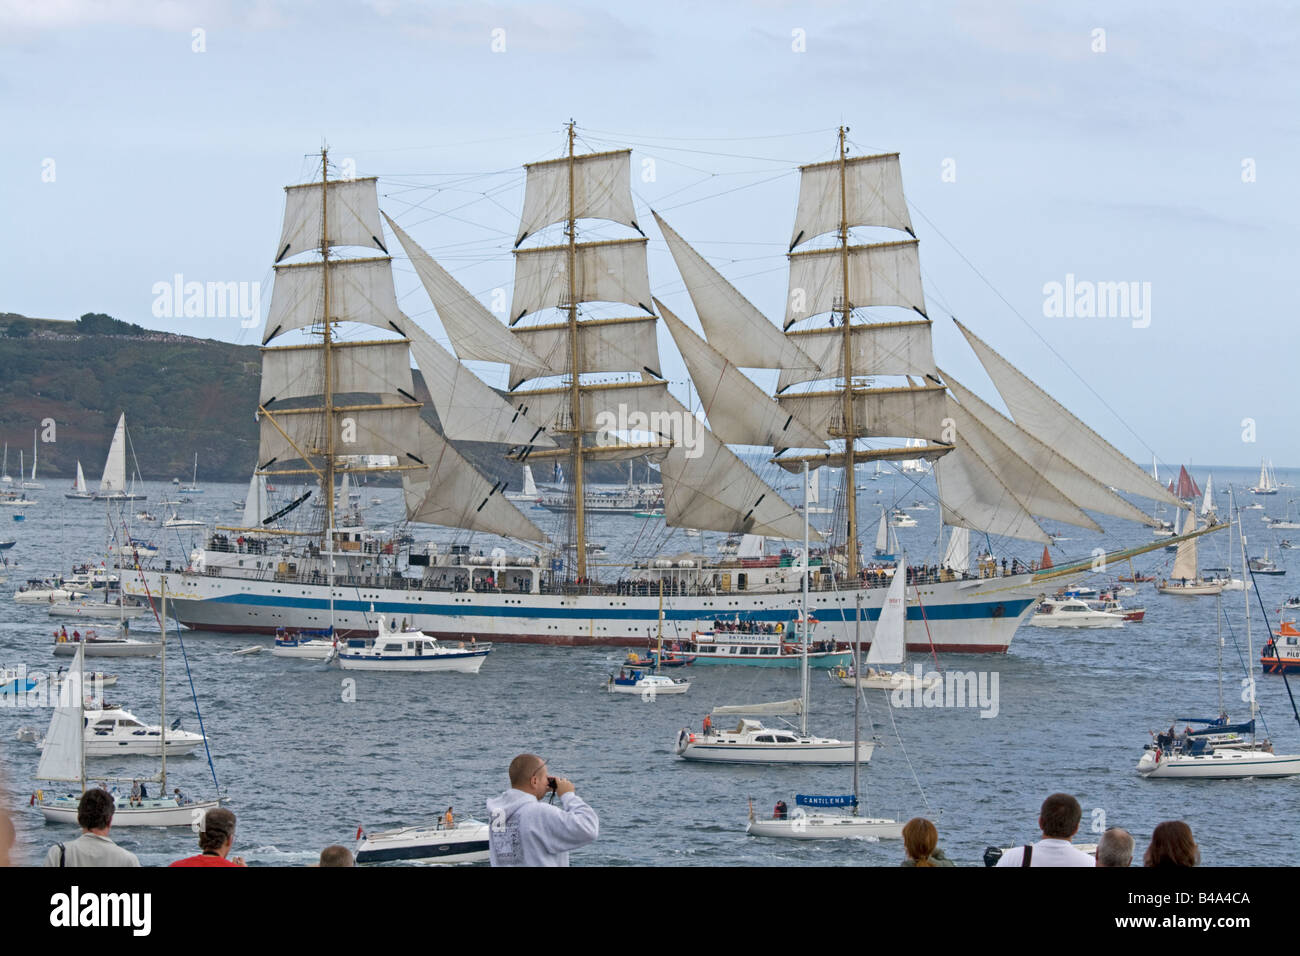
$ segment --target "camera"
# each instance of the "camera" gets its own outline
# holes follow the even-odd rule
[[[548,776],[547,779],[548,789],[552,791],[556,791],[558,786],[557,778]]]

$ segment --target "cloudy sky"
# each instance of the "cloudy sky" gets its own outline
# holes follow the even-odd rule
[[[510,284],[509,246],[522,198],[522,163],[560,155],[565,121],[576,120],[583,149],[633,148],[637,197],[656,294],[693,324],[693,310],[647,211],[651,205],[770,315],[780,315],[800,164],[832,157],[837,126],[847,124],[853,154],[901,152],[940,366],[991,398],[994,393],[949,319],[955,315],[1124,451],[1143,462],[1249,465],[1264,457],[1295,464],[1295,274],[1300,157],[1297,49],[1300,10],[1283,4],[970,2],[686,4],[320,2],[0,0],[0,199],[6,212],[0,310],[60,319],[98,310],[142,325],[246,343],[261,338],[237,319],[157,318],[153,285],[170,280],[265,282],[264,311],[286,184],[308,180],[321,143],[363,175],[379,175],[382,206],[477,295]],[[1054,316],[1045,287],[1066,282],[1137,282],[1144,314],[1102,317]],[[403,309],[446,340],[406,262],[396,263]],[[485,378],[502,385],[504,369],[483,367]],[[683,381],[684,370],[666,358],[664,373]],[[1255,441],[1243,441],[1243,419],[1255,421]]]

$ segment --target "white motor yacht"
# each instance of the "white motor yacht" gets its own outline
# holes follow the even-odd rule
[[[126,755],[160,757],[162,750],[163,735],[161,727],[146,725],[128,711],[118,708],[84,711],[85,754],[87,758]],[[188,754],[204,742],[204,735],[178,729],[168,729],[164,738],[168,756]]]
[[[491,644],[482,642],[460,643],[456,645],[440,642],[419,631],[403,631],[394,629],[386,618],[380,617],[379,633],[372,643],[362,639],[350,639],[345,647],[339,649],[338,658],[340,666],[347,670],[402,671],[425,672],[450,671],[477,674],[491,649]]]
[[[357,866],[387,863],[435,863],[442,864],[483,862],[489,860],[489,825],[472,819],[466,819],[449,828],[442,823],[405,827],[371,834],[363,833],[355,852]]]
[[[1039,627],[1068,628],[1116,628],[1124,626],[1124,617],[1120,614],[1095,609],[1083,601],[1075,598],[1060,601],[1049,599],[1045,600],[1038,611],[1027,623]]]

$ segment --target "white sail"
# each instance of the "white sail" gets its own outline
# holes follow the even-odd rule
[[[250,480],[246,495],[242,523],[242,528],[255,528],[260,527],[265,519],[271,515],[265,476],[254,473]]]
[[[463,360],[475,360],[510,364],[530,373],[524,377],[542,374],[542,362],[519,337],[515,335],[392,220],[385,213],[385,219],[407,254],[431,301],[458,357]]]
[[[576,245],[575,260],[574,293],[577,302],[618,302],[640,307],[649,314],[651,297],[646,256],[646,238],[583,243]],[[516,250],[516,268],[511,314],[512,325],[525,315],[549,308],[567,307],[569,294],[568,261],[570,249],[567,245]]]
[[[522,466],[523,482],[523,495],[530,497],[536,497],[538,493],[531,467],[527,465]]]
[[[386,257],[331,260],[329,265],[330,311],[332,320],[368,324],[390,330],[401,318],[394,287],[390,259]],[[277,265],[263,344],[289,331],[312,326],[323,321],[324,295],[324,266],[320,261]]]
[[[403,490],[408,520],[496,534],[521,540],[544,541],[546,536],[505,497],[503,484],[488,481],[446,441],[422,421],[419,435],[421,456],[426,468],[403,473]]]
[[[1200,514],[1204,516],[1216,510],[1213,498],[1212,475],[1207,478],[1206,488],[1204,492]]]
[[[964,527],[996,536],[1007,536],[1048,544],[1051,540],[1016,496],[968,444],[959,444],[953,451],[935,461],[934,469],[940,492],[942,522],[946,525]]]
[[[604,219],[624,224],[641,231],[636,223],[630,187],[630,149],[587,154],[539,162],[526,165],[525,200],[515,246],[528,236],[549,225],[567,221],[570,213],[570,169],[572,169],[572,210],[574,219]]]
[[[99,495],[112,495],[125,493],[126,480],[126,459],[125,414],[121,413],[113,437],[98,491]]]
[[[905,655],[906,599],[906,564],[903,558],[896,569],[887,592],[873,633],[872,642],[866,658],[867,665],[897,665],[903,662]]]
[[[729,282],[655,213],[656,219],[688,291],[707,342],[736,365],[745,368],[768,368],[813,370],[816,364]]]
[[[1175,509],[1175,513],[1173,525],[1173,531],[1175,536],[1181,535],[1180,527],[1182,520],[1182,509]]]
[[[918,244],[915,239],[897,242],[849,246],[847,258],[849,303],[855,308],[871,306],[897,306],[910,308],[924,315],[925,307],[919,263]],[[784,329],[800,320],[841,307],[844,258],[839,248],[803,251],[790,254],[790,276]]]
[[[854,418],[857,437],[909,437],[914,436],[937,437],[942,433],[946,407],[946,393],[943,386],[927,385],[918,387],[854,389]],[[779,405],[798,419],[809,424],[821,439],[843,436],[843,398],[841,390],[785,394],[778,399]]]
[[[979,358],[1018,425],[1103,484],[1138,495],[1181,507],[1181,501],[1157,484],[1139,467],[1057,402],[958,321],[959,328]]]
[[[842,178],[840,160],[802,166],[799,197],[790,247],[840,228],[842,214],[848,226],[880,226],[913,233],[903,189],[898,153],[853,158],[844,161]]]
[[[875,551],[879,554],[889,554],[889,529],[887,516],[883,508],[882,508],[875,541]]]
[[[84,688],[84,647],[78,647],[65,681],[57,692],[59,706],[54,709],[45,739],[44,745],[35,775],[38,780],[80,782],[84,779],[83,703]]]
[[[634,317],[586,320],[578,324],[578,363],[583,373],[617,372],[644,372],[656,378],[660,377],[656,319],[652,314]],[[518,328],[511,332],[535,357],[536,364],[511,365],[509,382],[511,390],[527,379],[568,374],[571,361],[569,323],[565,322]]]
[[[396,455],[404,465],[417,453],[417,428],[420,423],[420,403],[402,402],[395,396],[387,396],[391,401],[375,405],[355,406],[334,405],[334,454],[356,455]],[[320,407],[312,408],[273,409],[260,418],[259,467],[264,469],[278,463],[324,454],[329,446],[324,413]]]
[[[781,407],[739,370],[737,366],[688,327],[662,303],[655,301],[697,387],[711,431],[727,444],[756,445],[781,448],[823,448],[827,445],[791,412]]]
[[[1170,572],[1170,580],[1176,582],[1185,580],[1189,582],[1195,581],[1199,578],[1198,545],[1198,538],[1190,538],[1179,542],[1173,566]],[[1194,511],[1189,511],[1186,523],[1180,534],[1190,534],[1196,530],[1196,516]]]
[[[851,327],[852,367],[855,375],[932,375],[935,371],[930,320],[919,320],[906,322],[858,324]],[[794,384],[821,379],[843,378],[843,333],[841,328],[799,331],[786,333],[816,364],[814,368],[782,368],[777,387],[778,394]]]
[[[326,206],[329,234],[327,241],[329,246],[371,246],[387,251],[383,243],[377,198],[376,177],[334,181],[327,184],[328,200]],[[285,258],[307,251],[320,249],[322,236],[322,183],[311,183],[286,187],[286,204],[282,232],[275,259],[277,263]]]
[[[795,716],[803,713],[803,704],[802,699],[796,698],[788,700],[747,705],[724,705],[715,707],[711,710],[711,715],[779,716]]]
[[[948,411],[956,427],[957,440],[970,445],[1006,485],[1016,489],[1017,496],[1029,513],[1100,532],[1101,527],[1029,463],[990,431],[966,408],[949,398]]]
[[[622,441],[614,434],[620,430],[620,423],[627,423],[627,430],[653,433],[665,440],[673,440],[675,421],[664,413],[669,410],[671,401],[665,381],[623,382],[584,387],[580,399],[581,431],[588,433],[605,433],[598,439],[601,444],[612,444]],[[569,386],[561,386],[517,391],[509,395],[516,411],[542,427],[549,429],[568,429],[571,425],[571,394]]]
[[[399,392],[410,396],[413,392],[408,339],[393,339],[361,342],[334,342],[330,349],[332,371],[331,394]],[[267,407],[278,401],[324,394],[323,344],[312,344],[262,348],[263,365],[260,404]]]
[[[943,379],[962,406],[1001,441],[1029,464],[1035,473],[1058,489],[1074,504],[1085,509],[1159,527],[1156,519],[1138,509],[1047,445],[1004,416],[944,371],[940,370]]]
[[[336,515],[341,511],[345,513],[349,510],[350,475],[346,470],[343,474],[340,490],[334,501]]]
[[[88,494],[88,489],[81,463],[78,459],[76,477],[74,487],[74,491],[79,494]]]
[[[952,527],[950,531],[944,558],[943,565],[955,572],[962,573],[969,571],[970,561],[970,530],[964,527]]]

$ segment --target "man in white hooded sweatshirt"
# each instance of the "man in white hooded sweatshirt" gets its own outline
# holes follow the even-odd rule
[[[559,806],[541,802],[542,797],[552,788],[545,761],[533,754],[521,754],[512,761],[509,770],[511,789],[487,801],[490,823],[489,845],[492,866],[569,866],[569,851],[589,844],[597,838],[599,826],[596,812],[576,794],[574,785],[567,779],[555,779],[554,788],[559,798]]]

